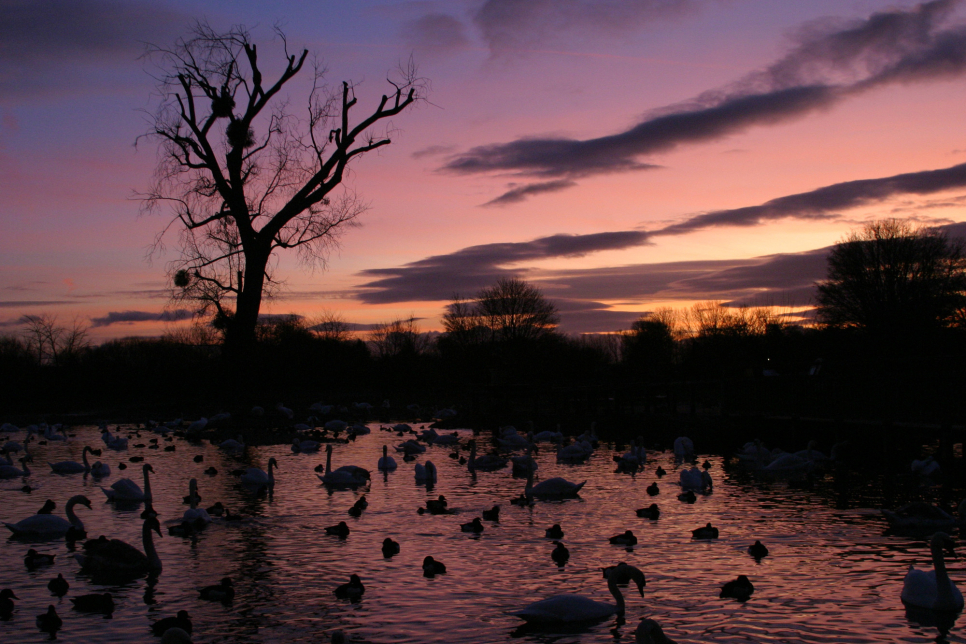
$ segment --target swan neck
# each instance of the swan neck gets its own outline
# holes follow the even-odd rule
[[[82,460],[85,468],[85,472],[89,472],[91,468],[88,460],[87,455],[91,448],[89,446],[85,446],[82,455]]]
[[[534,477],[532,468],[530,468],[528,472],[526,485],[524,494],[529,501],[532,497],[533,477]]]
[[[271,459],[268,464],[268,479],[270,485],[274,484],[274,478],[273,469],[275,466],[275,462]],[[327,469],[328,471],[328,466]]]
[[[950,586],[948,573],[946,569],[942,545],[934,542],[931,546],[932,556],[939,592],[950,594]]]
[[[326,463],[325,469],[326,473],[330,472],[331,470],[332,452],[331,445],[329,445],[326,450],[327,454]]]
[[[617,615],[624,615],[625,611],[625,601],[622,593],[617,585],[616,576],[613,571],[608,579],[608,589],[614,597],[616,601],[616,611]]]
[[[26,456],[21,462],[22,467],[22,471],[25,477],[31,473],[28,467]]]
[[[74,511],[74,507],[77,502],[74,497],[67,501],[65,512],[67,518],[71,525],[82,531],[84,530],[83,524],[79,518],[76,515]]]
[[[151,526],[146,521],[143,527],[143,544],[146,557],[147,556],[150,568],[156,570],[162,570],[162,565],[154,544]]]
[[[189,485],[189,493],[190,507],[192,510],[196,510],[198,505],[197,500],[197,485]]]
[[[153,500],[150,483],[149,471],[146,466],[143,471],[144,479],[144,494],[145,500],[149,501]]]

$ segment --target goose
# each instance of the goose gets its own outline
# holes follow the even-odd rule
[[[479,517],[475,517],[471,522],[465,523],[460,525],[462,532],[479,534],[483,532],[484,528]]]
[[[310,440],[301,441],[297,438],[293,439],[292,449],[293,453],[310,453],[319,451],[321,445],[319,442]]]
[[[242,474],[240,479],[243,485],[252,488],[260,488],[267,487],[273,490],[275,481],[273,469],[278,467],[277,461],[274,457],[270,457],[267,465],[268,471],[267,473],[259,468],[249,468]]]
[[[84,553],[76,553],[74,556],[84,571],[96,574],[112,576],[140,575],[149,572],[161,572],[162,564],[155,548],[151,532],[156,532],[160,539],[162,535],[159,521],[154,516],[150,516],[143,522],[142,533],[143,552],[123,541],[116,539],[109,540],[105,537],[89,540],[84,545]]]
[[[561,539],[564,537],[564,533],[562,529],[559,524],[555,524],[545,530],[545,538],[556,539]]]
[[[85,495],[75,495],[69,499],[65,507],[66,519],[50,514],[36,514],[28,517],[14,524],[4,523],[16,537],[43,540],[57,539],[66,536],[73,528],[73,532],[79,535],[84,532],[84,525],[74,512],[74,505],[81,504],[91,510],[91,502]]]
[[[111,593],[96,594],[88,594],[73,598],[70,600],[73,604],[74,610],[85,612],[91,612],[109,614],[114,613],[115,605]]]
[[[570,558],[569,550],[559,540],[555,540],[551,542],[555,547],[551,553],[551,557],[558,566],[564,566]]]
[[[399,543],[388,537],[383,541],[382,547],[382,551],[384,558],[390,558],[400,552],[400,547]]]
[[[360,577],[356,574],[352,574],[348,583],[340,585],[333,591],[335,596],[340,599],[358,600],[365,593],[365,588],[361,581]]]
[[[93,451],[89,446],[85,446],[83,450],[82,457],[83,463],[79,463],[75,461],[63,461],[55,463],[48,463],[54,473],[61,474],[87,473],[91,471],[91,467],[87,459],[87,454]]]
[[[495,505],[489,510],[482,510],[482,516],[483,520],[494,521],[499,521],[500,507],[499,505]]]
[[[370,477],[369,471],[357,466],[343,466],[333,471],[331,463],[333,447],[330,443],[326,447],[327,456],[324,476],[316,474],[320,480],[327,486],[355,488],[366,484]]]
[[[135,502],[150,501],[153,499],[150,485],[149,473],[154,473],[153,467],[149,464],[144,464],[142,468],[144,480],[144,490],[142,491],[140,487],[129,478],[122,478],[112,484],[110,488],[101,488],[109,501]]]
[[[22,470],[13,466],[8,453],[7,455],[8,463],[6,464],[0,465],[0,479],[10,479],[29,476],[31,472],[26,464],[28,460],[27,456],[18,459],[22,466]]]
[[[646,493],[650,496],[655,496],[661,493],[658,485],[655,481],[646,488]]]
[[[481,471],[494,471],[504,468],[507,464],[507,460],[501,457],[490,454],[486,454],[480,457],[476,457],[476,440],[470,441],[470,457],[467,465],[470,472]]]
[[[54,605],[49,605],[47,612],[36,617],[36,626],[42,631],[53,634],[62,627],[63,621],[57,614]]]
[[[345,539],[350,534],[350,530],[348,526],[344,521],[340,521],[337,525],[326,527],[325,530],[326,534],[330,535],[337,536],[341,539]]]
[[[525,489],[524,494],[528,500],[537,499],[556,499],[575,498],[587,482],[573,483],[561,477],[556,477],[545,480],[534,486],[533,483],[533,472],[531,471],[528,475],[527,483]]]
[[[916,569],[911,566],[905,577],[901,597],[904,604],[916,607],[939,611],[959,611],[965,606],[962,594],[949,577],[946,568],[943,553],[944,548],[952,557],[955,543],[947,534],[938,531],[929,542],[933,561],[934,570],[929,571]]]
[[[644,574],[636,567],[620,563],[608,576],[607,587],[616,600],[616,604],[595,601],[579,595],[571,594],[562,594],[532,603],[522,609],[511,614],[533,624],[556,625],[600,621],[612,615],[624,616],[625,608],[625,600],[617,584],[634,580],[643,598],[643,588],[646,583]]]
[[[642,619],[635,631],[635,640],[636,644],[676,644],[673,640],[669,639],[664,633],[660,625],[652,619],[641,618]]]
[[[739,575],[736,579],[728,582],[724,584],[719,594],[719,598],[733,598],[741,602],[746,602],[754,591],[754,586],[747,576],[743,575]]]
[[[756,559],[760,559],[768,555],[769,551],[767,547],[758,540],[748,548],[748,553]]]
[[[0,617],[7,619],[12,615],[15,605],[13,599],[20,599],[11,589],[7,588],[0,591]]]
[[[426,556],[422,565],[424,576],[431,577],[437,574],[446,574],[446,566],[441,562],[437,561],[431,556]]]
[[[626,530],[625,533],[610,537],[609,542],[614,545],[619,545],[632,546],[637,544],[638,540],[631,530]]]
[[[190,509],[186,510],[183,515],[182,522],[189,522],[195,525],[208,525],[212,520],[208,512],[204,509],[196,507],[200,498],[197,494],[197,481],[193,477],[189,482],[189,487]]]
[[[178,628],[189,634],[192,633],[193,627],[188,611],[181,610],[173,617],[167,617],[155,622],[151,626],[152,631],[156,636],[164,635],[169,629]]]
[[[49,565],[53,563],[56,557],[56,554],[40,553],[33,548],[29,549],[24,558],[25,566],[30,570],[42,565]]]
[[[427,483],[431,484],[437,482],[437,471],[435,465],[430,461],[426,461],[425,465],[419,464],[415,464],[415,479],[416,483]]]
[[[690,438],[681,436],[675,439],[673,446],[673,448],[675,459],[681,461],[694,459],[694,445]]]
[[[717,539],[719,536],[719,532],[718,528],[712,526],[712,525],[709,521],[705,526],[692,530],[692,537],[695,539]]]
[[[47,587],[53,594],[59,597],[66,595],[70,587],[69,582],[64,578],[62,573],[58,573],[57,577],[51,579],[48,583]]]
[[[652,503],[651,505],[646,508],[641,508],[636,511],[637,516],[641,518],[647,518],[653,520],[659,519],[660,515],[660,510],[657,504]]]
[[[235,592],[232,579],[230,577],[226,577],[221,580],[220,584],[207,586],[199,590],[200,598],[209,601],[214,601],[229,602],[234,599]]]

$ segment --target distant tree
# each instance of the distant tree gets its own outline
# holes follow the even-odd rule
[[[662,315],[646,314],[633,323],[631,329],[622,335],[623,346],[622,351],[624,362],[634,371],[646,376],[668,375],[672,364],[675,345],[672,326],[669,322],[670,315],[666,312]]]
[[[347,341],[351,339],[351,331],[349,325],[340,313],[331,311],[324,311],[309,322],[308,327],[317,337],[323,340],[342,342]]]
[[[49,314],[25,315],[21,321],[24,326],[23,334],[26,345],[39,364],[60,364],[77,358],[81,352],[90,347],[89,334],[89,327],[78,318],[74,318],[69,324],[61,324],[56,315]]]
[[[388,358],[400,356],[414,356],[424,353],[429,347],[430,342],[427,336],[421,333],[415,322],[415,318],[411,317],[407,319],[398,319],[385,323],[379,324],[369,332],[369,342],[375,356],[381,358]]]
[[[389,80],[392,89],[371,112],[351,120],[357,101],[355,85],[344,81],[339,88],[328,88],[324,81],[326,69],[318,60],[309,62],[304,97],[296,102],[287,92],[289,84],[305,68],[309,50],[290,54],[283,33],[277,32],[285,53],[281,71],[273,81],[265,78],[257,47],[243,26],[220,32],[202,21],[171,48],[152,47],[148,58],[157,64],[160,100],[148,136],[158,140],[161,152],[154,185],[144,197],[147,210],[169,204],[174,216],[155,242],[161,250],[165,232],[179,230],[180,257],[169,266],[178,298],[196,301],[202,310],[215,315],[217,326],[224,331],[227,351],[245,354],[254,342],[262,300],[275,288],[272,273],[276,251],[295,249],[303,263],[324,265],[329,250],[366,207],[350,191],[336,192],[352,159],[391,143],[386,122],[421,98],[424,87],[411,64],[401,69],[397,80]]]
[[[560,319],[556,306],[542,294],[538,288],[520,278],[501,278],[494,287],[481,289],[475,302],[474,311],[481,324],[488,328],[495,339],[508,341],[531,340],[546,336],[554,331]]]
[[[871,222],[858,231],[853,231],[829,253],[827,280],[817,285],[818,314],[821,320],[830,326],[862,328],[871,332],[888,334],[925,332],[956,323],[966,304],[966,260],[962,242],[953,241],[934,229],[919,227],[898,219],[887,219]]]

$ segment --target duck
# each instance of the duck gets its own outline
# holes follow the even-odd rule
[[[752,556],[757,559],[761,559],[769,554],[769,550],[760,540],[756,540],[755,543],[748,547],[748,553]]]
[[[183,521],[178,524],[169,526],[168,529],[169,536],[188,537],[194,536],[200,531],[194,522],[188,521]]]
[[[479,534],[483,532],[484,528],[479,517],[475,517],[472,521],[467,523],[461,524],[461,531],[467,533],[472,533]]]
[[[330,443],[326,447],[326,457],[325,475],[317,475],[324,485],[342,488],[355,488],[366,484],[370,478],[369,471],[357,466],[343,466],[333,471],[331,463],[333,447]]]
[[[38,510],[36,514],[41,515],[50,515],[55,508],[56,510],[56,503],[51,499],[47,499],[42,507]]]
[[[193,627],[189,613],[185,610],[181,610],[173,617],[167,617],[157,621],[151,625],[151,629],[155,636],[159,636],[164,635],[169,629],[178,628],[189,634],[192,633]]]
[[[426,509],[429,513],[434,515],[450,513],[447,507],[448,502],[444,495],[439,495],[437,500],[433,500],[431,499],[426,501]]]
[[[470,457],[467,466],[470,472],[481,471],[494,471],[506,467],[508,460],[493,454],[486,454],[477,458],[476,445],[476,440],[470,440]]]
[[[754,586],[747,576],[743,575],[739,575],[736,579],[728,582],[723,585],[718,598],[733,598],[741,602],[746,602],[754,591]]]
[[[267,473],[259,468],[247,468],[241,476],[241,483],[249,488],[263,488],[274,489],[275,480],[273,468],[279,468],[275,457],[270,457],[267,465],[268,471]]]
[[[87,473],[91,471],[91,467],[87,459],[87,454],[93,451],[90,446],[85,446],[82,453],[82,459],[83,463],[79,463],[75,461],[63,461],[55,463],[48,463],[54,473],[61,474]]]
[[[555,547],[551,554],[551,558],[560,566],[564,566],[569,559],[570,556],[569,551],[560,541],[556,540],[552,541],[552,543]]]
[[[382,546],[382,553],[385,558],[390,558],[400,552],[400,547],[399,543],[388,537],[384,539]]]
[[[653,619],[642,618],[635,631],[635,640],[636,644],[676,644],[673,640],[669,639],[664,633],[660,625]]]
[[[533,483],[533,472],[531,471],[528,476],[524,494],[529,500],[536,499],[553,500],[571,498],[576,498],[586,482],[576,483],[571,482],[561,477],[555,477],[545,480],[534,486]]]
[[[211,466],[204,470],[204,474],[211,476],[214,476],[218,474],[218,470],[215,467]]]
[[[44,565],[49,565],[53,563],[56,557],[56,554],[40,553],[34,549],[29,549],[24,558],[24,562],[28,569],[32,569]]]
[[[625,601],[623,595],[618,587],[619,583],[635,582],[642,597],[644,587],[646,583],[644,574],[636,567],[626,564],[618,564],[607,578],[607,587],[616,600],[616,604],[596,601],[576,594],[562,594],[532,603],[511,614],[535,625],[560,625],[596,622],[613,615],[623,616],[625,612]]]
[[[717,539],[719,536],[719,532],[718,528],[712,526],[712,525],[709,521],[705,526],[692,530],[692,537],[695,539]]]
[[[499,521],[500,507],[499,505],[495,505],[489,510],[482,510],[482,519],[489,521]]]
[[[383,456],[377,461],[377,469],[380,471],[387,472],[397,470],[397,464],[394,458],[388,455],[388,445],[383,445]]]
[[[152,501],[152,495],[149,474],[154,472],[153,467],[149,464],[144,464],[142,468],[144,480],[144,491],[129,478],[122,478],[112,484],[110,488],[101,488],[109,501],[132,502],[137,502]]]
[[[197,481],[193,477],[189,482],[189,490],[190,508],[183,513],[182,522],[188,522],[196,526],[200,525],[201,528],[211,523],[212,519],[208,512],[204,509],[197,507],[200,497],[197,493]]]
[[[684,502],[691,504],[695,503],[697,498],[693,490],[687,490],[678,495],[678,500]]]
[[[348,583],[343,584],[337,587],[334,591],[335,596],[340,599],[358,600],[365,593],[365,588],[361,581],[360,577],[356,574],[352,574]]]
[[[47,587],[53,594],[59,597],[66,595],[70,587],[69,582],[64,578],[62,573],[58,573],[57,577],[51,579],[48,583]]]
[[[0,618],[7,619],[11,616],[15,607],[13,600],[15,599],[19,600],[19,598],[11,589],[7,588],[0,591]]]
[[[207,508],[206,511],[210,516],[215,516],[220,517],[224,515],[226,509],[222,502],[218,501],[213,505]]]
[[[662,466],[658,466],[656,470],[655,471],[656,476],[660,477],[659,478],[664,476],[665,474],[666,476],[666,471]]]
[[[340,521],[337,525],[326,527],[325,530],[326,534],[337,536],[341,539],[345,539],[349,535],[350,531],[349,527],[344,521]]]
[[[646,493],[650,496],[655,496],[659,494],[660,490],[658,485],[655,481],[646,488]]]
[[[637,516],[641,518],[645,518],[653,520],[659,519],[660,515],[660,510],[657,504],[652,503],[651,505],[645,508],[638,509],[636,512]]]
[[[610,537],[609,542],[614,545],[619,545],[632,546],[637,544],[638,540],[631,530],[628,530],[624,533]]]
[[[200,599],[211,601],[230,602],[235,597],[235,592],[232,579],[229,577],[224,577],[218,585],[210,585],[200,589],[199,594]]]
[[[437,561],[431,556],[426,556],[423,561],[422,565],[424,576],[431,577],[437,574],[442,574],[446,573],[446,566],[441,562]]]
[[[71,600],[74,610],[85,612],[91,612],[109,614],[114,613],[115,605],[111,593],[106,593],[100,594],[96,593],[94,594],[88,594],[73,598]]]
[[[437,471],[435,465],[430,461],[426,461],[425,465],[420,464],[416,464],[414,470],[416,483],[425,483],[432,484],[437,482]]]
[[[559,524],[555,524],[545,530],[545,538],[558,539],[562,539],[564,536],[564,532]]]
[[[42,632],[54,633],[62,627],[63,621],[57,614],[54,605],[49,605],[47,612],[37,616],[36,621],[37,626]]]
[[[153,542],[152,531],[162,536],[159,520],[154,516],[150,516],[143,522],[142,533],[143,552],[121,540],[115,539],[109,540],[105,537],[89,540],[83,546],[84,552],[73,555],[83,570],[96,574],[111,576],[136,576],[149,572],[161,572],[162,564]]]
[[[946,533],[938,532],[929,540],[934,569],[929,571],[916,569],[911,566],[904,579],[900,598],[905,605],[938,611],[958,611],[964,609],[963,595],[949,577],[946,568],[943,553],[944,548],[952,557],[954,553],[954,542]]]
[[[173,627],[168,629],[167,629],[161,637],[160,644],[193,644],[193,641],[188,633],[182,629],[177,627]],[[334,640],[333,638],[333,644],[336,644]]]

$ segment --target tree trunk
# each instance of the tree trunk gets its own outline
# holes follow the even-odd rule
[[[255,334],[261,303],[267,263],[269,254],[261,252],[246,253],[244,281],[242,289],[237,298],[235,314],[226,329],[225,342],[225,353],[230,360],[244,361],[251,355],[255,345]]]

